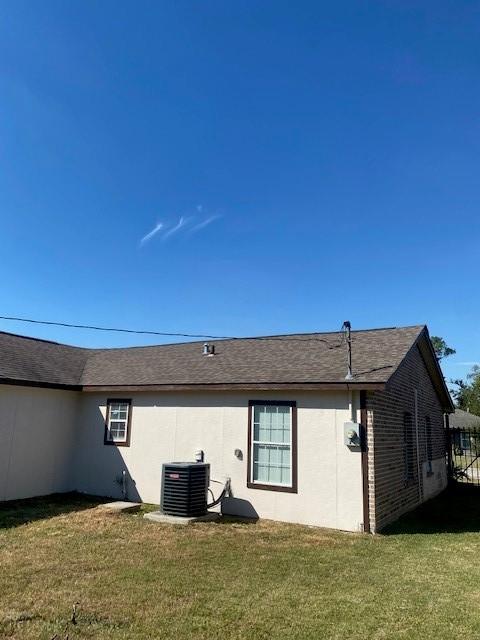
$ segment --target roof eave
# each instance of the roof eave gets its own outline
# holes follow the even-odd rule
[[[43,381],[38,381],[25,379],[0,377],[0,384],[16,386],[53,389],[75,391],[81,391],[82,389],[81,385],[75,384],[54,383]]]
[[[433,385],[441,402],[442,408],[446,413],[453,413],[455,409],[454,405],[444,379],[443,373],[433,348],[427,326],[424,325],[415,340],[389,378],[386,383],[387,386],[413,350],[417,347],[422,358]]]
[[[248,382],[230,383],[221,383],[171,384],[125,385],[83,385],[82,392],[149,392],[156,391],[160,392],[177,391],[205,391],[209,392],[222,391],[313,391],[359,390],[372,391],[385,389],[385,383],[379,382],[351,382],[268,382],[252,383]]]
[[[433,347],[427,327],[425,326],[422,332],[416,342],[421,355],[424,360],[425,365],[439,396],[443,401],[442,406],[446,413],[452,413],[456,410],[444,379],[443,373]]]

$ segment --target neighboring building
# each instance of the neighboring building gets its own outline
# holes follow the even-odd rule
[[[450,427],[452,431],[453,441],[456,450],[460,450],[464,452],[469,452],[478,449],[477,441],[480,434],[480,417],[476,415],[456,407],[454,412],[449,418]]]
[[[159,503],[162,462],[192,460],[197,449],[203,451],[216,481],[231,477],[232,495],[222,502],[223,512],[356,531],[377,531],[446,486],[444,414],[454,409],[425,326],[352,332],[353,380],[347,380],[347,349],[342,333],[308,334],[214,341],[214,353],[199,343],[113,349],[86,349],[0,332],[0,501],[74,490],[119,498],[125,488],[129,499]],[[362,423],[361,440],[350,441],[352,422]]]
[[[469,430],[480,429],[480,417],[474,414],[463,410],[456,407],[454,411],[449,417],[450,428],[456,428]]]

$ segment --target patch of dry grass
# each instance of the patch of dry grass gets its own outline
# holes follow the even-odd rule
[[[435,519],[435,511],[408,519],[390,535],[374,537],[264,521],[253,524],[231,522],[200,524],[186,528],[146,522],[140,515],[120,515],[107,512],[93,500],[70,496],[45,500],[28,501],[0,508],[0,637],[30,640],[61,638],[130,639],[158,638],[233,639],[341,639],[454,638],[476,637],[480,634],[479,593],[480,577],[478,520],[471,520],[453,533]],[[79,602],[76,624],[71,623],[72,605]],[[437,511],[445,517],[445,504],[440,502]]]

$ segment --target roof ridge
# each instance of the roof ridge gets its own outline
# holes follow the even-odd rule
[[[196,344],[208,342],[221,342],[251,340],[259,340],[287,338],[302,336],[316,336],[342,334],[342,330],[331,331],[301,332],[238,337],[224,338],[214,338],[173,342],[157,344],[136,345],[115,347],[86,347],[59,342],[42,338],[0,330],[0,334],[40,342],[76,349],[92,352],[110,351],[116,349],[126,349],[145,348],[191,344]],[[425,327],[425,324],[418,325],[396,326],[359,329],[352,329],[351,334],[379,331],[389,331],[406,329],[421,328]]]
[[[303,332],[280,334],[274,334],[254,336],[249,336],[225,338],[214,338],[198,340],[192,340],[164,343],[123,346],[103,347],[90,348],[88,347],[81,347],[92,352],[106,352],[116,350],[139,349],[143,349],[159,347],[189,345],[191,344],[218,343],[246,341],[248,340],[255,341],[270,340],[275,341],[277,338],[280,343],[281,338],[288,339],[303,336],[331,336],[344,333],[340,330],[335,331],[311,332]],[[352,334],[359,333],[365,333],[379,331],[391,331],[407,329],[422,329],[427,325],[423,324],[416,325],[383,327],[364,329],[356,329],[351,331]]]

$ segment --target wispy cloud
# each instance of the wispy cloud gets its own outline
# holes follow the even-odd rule
[[[452,362],[451,365],[458,366],[465,366],[469,367],[474,366],[479,364],[479,362],[477,361],[463,361],[459,362]]]
[[[191,218],[185,218],[183,215],[179,220],[177,224],[166,232],[163,236],[164,241],[165,240],[169,237],[170,237],[176,233],[182,228],[187,225],[190,219]]]
[[[140,248],[150,241],[155,236],[161,232],[161,240],[165,241],[182,230],[188,234],[195,234],[223,216],[216,214],[205,217],[204,209],[202,205],[197,205],[196,209],[198,214],[190,216],[181,216],[176,224],[166,224],[162,222],[158,222],[153,229],[141,238],[139,244]],[[201,215],[203,211],[203,216]]]
[[[194,233],[204,228],[213,222],[221,217],[220,215],[213,215],[200,222],[193,227],[191,228],[190,233]]]
[[[140,246],[142,246],[150,240],[158,233],[163,229],[164,225],[162,222],[159,222],[151,231],[141,238],[140,242]]]

